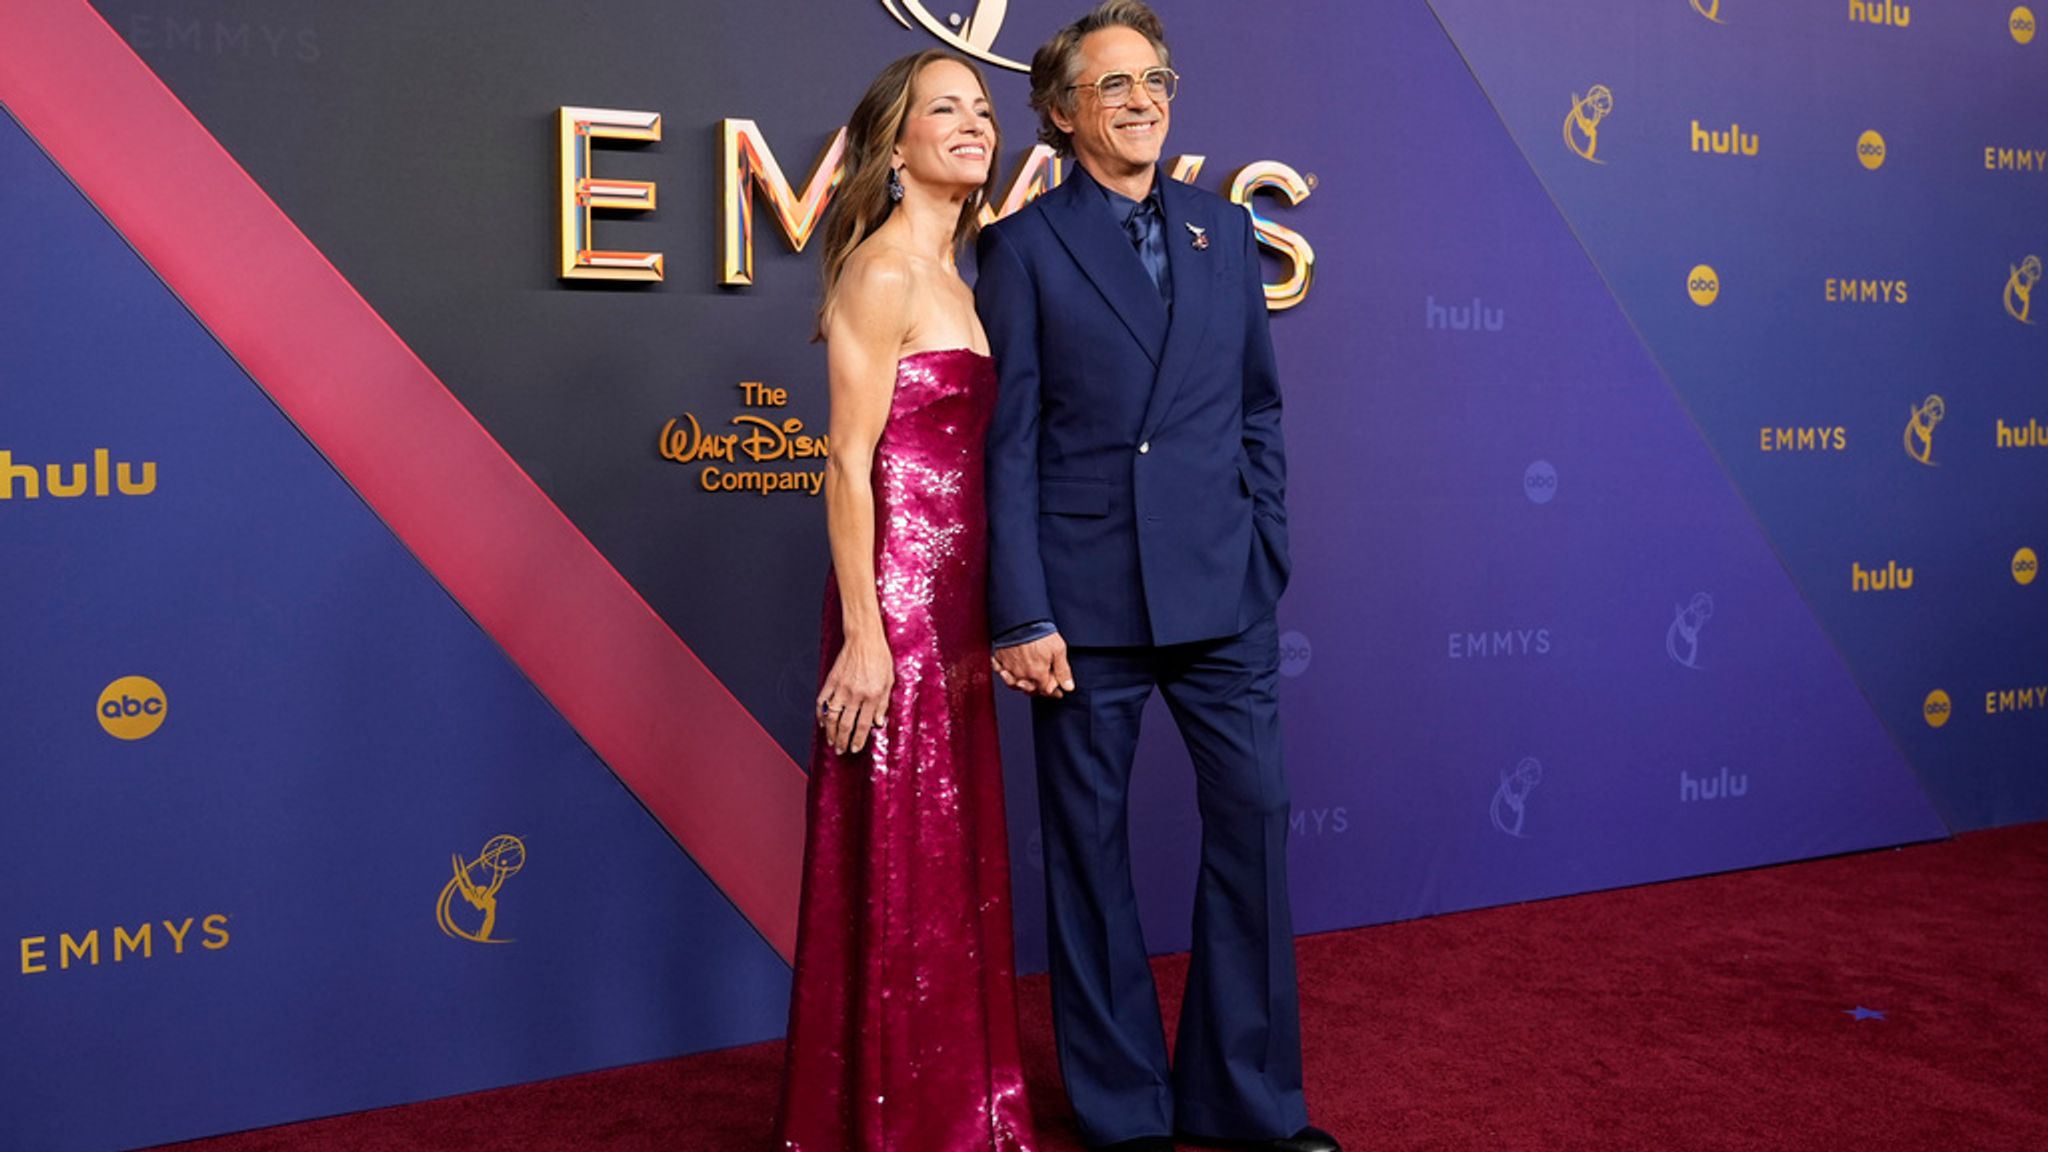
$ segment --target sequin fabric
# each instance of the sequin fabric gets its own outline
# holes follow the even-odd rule
[[[1028,1152],[1034,1142],[1019,1054],[1006,838],[985,602],[986,536],[982,445],[996,385],[991,360],[968,350],[942,350],[903,357],[873,472],[878,592],[896,676],[885,723],[866,752],[840,756],[820,738],[814,742],[808,797],[809,824],[778,1146],[792,1152]],[[822,668],[828,670],[843,640],[836,581],[827,578]]]

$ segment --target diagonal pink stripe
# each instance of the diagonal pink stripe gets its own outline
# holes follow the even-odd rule
[[[493,638],[786,960],[792,955],[802,856],[804,776],[796,765],[132,51],[84,0],[7,0],[0,10],[0,103],[7,108],[438,580]]]

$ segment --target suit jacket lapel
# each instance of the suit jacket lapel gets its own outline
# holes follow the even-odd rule
[[[1058,239],[1156,366],[1160,363],[1168,329],[1168,311],[1157,289],[1125,232],[1115,222],[1099,191],[1077,165],[1073,174],[1052,192],[1042,198],[1047,219]]]
[[[1211,212],[1215,202],[1168,178],[1163,168],[1156,178],[1164,182],[1162,192],[1166,246],[1173,289],[1173,308],[1161,355],[1154,357],[1159,369],[1142,424],[1141,439],[1149,440],[1163,421],[1202,344],[1211,318],[1218,276],[1232,255],[1216,242],[1222,235]],[[1202,230],[1210,244],[1198,249],[1192,225]]]

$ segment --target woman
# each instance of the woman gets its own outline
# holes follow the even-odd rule
[[[820,331],[829,352],[831,453],[825,488],[834,574],[826,594],[823,682],[810,778],[808,840],[781,1118],[781,1147],[797,1151],[1027,1152],[1033,1140],[1018,1051],[1005,833],[984,593],[986,540],[981,452],[996,381],[970,293],[954,266],[990,189],[998,134],[983,80],[967,61],[935,49],[890,64],[862,98],[848,125],[848,176],[826,234]]]

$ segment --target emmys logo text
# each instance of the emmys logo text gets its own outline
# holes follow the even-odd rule
[[[231,941],[226,914],[216,913],[203,918],[189,917],[179,920],[144,921],[136,927],[114,926],[104,936],[97,927],[78,934],[58,932],[54,946],[49,935],[24,936],[19,941],[20,972],[24,975],[44,974],[52,970],[67,971],[74,967],[98,967],[105,958],[110,965],[187,953],[189,949],[216,953],[226,948]],[[192,933],[196,924],[200,932]]]
[[[2048,709],[2048,684],[2011,690],[1989,691],[1985,693],[1985,715],[1990,716],[2004,713],[2021,712]]]
[[[158,55],[176,54],[251,61],[274,60],[310,65],[322,59],[318,30],[312,27],[222,20],[207,20],[139,12],[128,19],[123,35],[137,52]]]
[[[1552,652],[1552,635],[1548,628],[1471,631],[1455,631],[1448,633],[1447,650],[1449,660],[1507,657],[1545,656]]]
[[[2048,172],[2048,149],[1986,147],[1982,150],[1984,170],[2035,173]]]
[[[1837,426],[1762,427],[1759,431],[1759,450],[1763,452],[1839,452],[1847,450],[1846,427]]]
[[[1344,834],[1349,828],[1348,810],[1344,807],[1297,809],[1290,814],[1290,831],[1294,836],[1303,837]]]
[[[1828,278],[1824,280],[1824,299],[1830,303],[1894,304],[1903,305],[1909,301],[1907,280]]]

